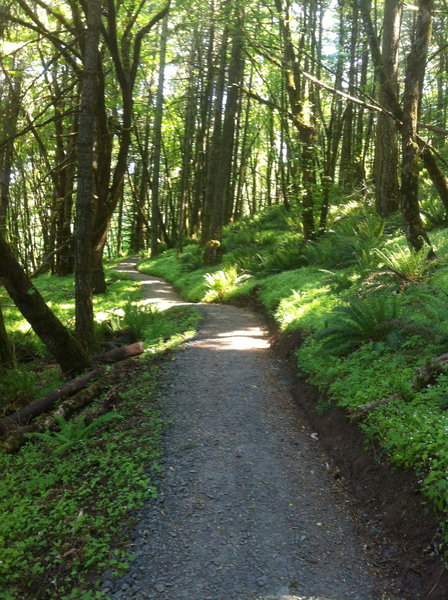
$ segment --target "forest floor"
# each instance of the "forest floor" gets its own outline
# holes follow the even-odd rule
[[[373,527],[352,500],[331,464],[315,432],[310,427],[291,392],[296,382],[286,363],[271,351],[264,320],[254,312],[232,306],[199,304],[203,320],[197,336],[176,353],[165,367],[162,385],[162,410],[171,422],[164,439],[165,455],[157,500],[149,500],[138,514],[130,548],[134,558],[126,575],[117,580],[109,573],[104,574],[101,587],[112,599],[169,600],[401,600],[422,598],[416,589],[405,590],[388,568],[387,556],[395,553],[380,534],[372,541],[368,530]],[[165,281],[135,272],[135,259],[130,259],[118,267],[143,283],[145,297],[164,307],[183,302]]]

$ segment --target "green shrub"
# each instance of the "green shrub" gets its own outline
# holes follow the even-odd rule
[[[0,414],[7,411],[12,412],[27,404],[32,400],[44,395],[62,383],[62,379],[58,368],[46,369],[42,371],[32,371],[25,365],[15,369],[3,371],[0,378]]]
[[[362,273],[376,266],[377,260],[372,251],[382,240],[384,233],[384,222],[373,212],[365,209],[360,213],[355,213],[335,221],[333,230],[329,232],[318,241],[309,242],[305,252],[305,257],[309,264],[317,265],[329,269],[344,269],[354,266]]]
[[[89,424],[85,424],[86,415],[82,415],[75,420],[67,421],[60,416],[54,416],[60,431],[51,432],[33,433],[27,434],[28,437],[37,439],[41,441],[51,448],[55,455],[59,455],[63,454],[77,444],[89,439],[95,430],[107,423],[116,419],[124,419],[121,415],[115,412],[108,412],[98,417]]]
[[[185,248],[184,252],[180,258],[181,270],[185,272],[189,272],[194,271],[203,267],[204,265],[204,253],[203,248],[198,245],[192,245]]]
[[[375,249],[375,253],[383,263],[385,267],[391,269],[393,274],[402,282],[403,276],[413,282],[421,282],[435,265],[434,261],[428,260],[428,255],[430,250],[426,247],[417,252],[410,251],[408,248],[397,247],[394,249],[385,249],[383,250]]]
[[[266,253],[259,255],[259,264],[257,271],[264,275],[268,275],[278,273],[289,270],[296,269],[306,263],[303,254],[303,239],[297,236],[293,237],[288,237],[277,242],[277,246],[269,249]]]
[[[75,432],[67,432],[67,442],[48,435],[48,443],[28,443],[16,454],[0,454],[0,512],[9,517],[0,520],[0,544],[1,550],[0,577],[0,598],[20,598],[32,600],[38,596],[43,599],[79,597],[70,593],[71,588],[92,589],[91,571],[126,567],[125,557],[118,552],[112,554],[111,549],[121,537],[122,524],[127,512],[141,505],[146,497],[155,495],[154,478],[160,470],[158,463],[160,455],[159,442],[163,424],[151,399],[155,395],[155,369],[148,366],[128,390],[113,388],[120,397],[117,410],[122,417],[113,427],[90,426],[77,428]],[[70,451],[54,453],[49,448],[62,448],[66,442]],[[81,438],[86,440],[74,442],[73,438]]]
[[[211,273],[206,273],[204,277],[208,291],[203,299],[210,302],[223,300],[224,296],[240,283],[244,281],[248,278],[248,274],[239,274],[235,267],[230,266],[222,270]]]
[[[344,305],[335,307],[330,315],[328,327],[318,333],[318,338],[323,340],[326,349],[337,355],[345,355],[360,347],[363,343],[374,342],[383,342],[392,349],[397,350],[404,341],[402,322],[398,320],[398,311],[395,299],[390,300],[380,296],[373,301],[364,301],[354,297]]]
[[[428,230],[445,227],[448,225],[448,216],[445,208],[438,198],[426,197],[420,203],[420,213]]]

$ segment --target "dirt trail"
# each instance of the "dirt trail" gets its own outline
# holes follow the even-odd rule
[[[349,501],[330,475],[319,442],[302,419],[289,391],[291,386],[290,375],[282,362],[271,353],[261,319],[252,312],[223,305],[199,305],[203,320],[198,336],[175,355],[164,371],[163,405],[172,422],[165,439],[166,454],[158,501],[148,502],[139,514],[139,522],[134,532],[131,550],[135,557],[126,576],[117,581],[105,576],[103,588],[113,600],[136,598],[142,600],[347,600],[400,599],[385,588],[385,583],[372,567],[356,532]],[[166,282],[141,274],[133,274],[145,286],[145,295],[168,306],[180,300]],[[130,260],[120,268],[132,272],[134,261]]]

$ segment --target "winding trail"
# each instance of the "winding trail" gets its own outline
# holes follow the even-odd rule
[[[374,570],[355,531],[355,525],[344,492],[329,475],[319,443],[302,419],[289,391],[291,384],[288,369],[270,352],[261,317],[251,312],[228,305],[197,305],[204,319],[197,337],[176,353],[164,372],[163,407],[173,422],[165,437],[164,472],[161,477],[159,500],[148,501],[139,514],[131,549],[134,559],[127,574],[117,581],[105,575],[102,588],[114,599],[169,600],[364,600],[396,598],[384,592],[384,582]],[[170,285],[159,279],[134,272],[135,260],[130,259],[116,270],[127,271],[142,282],[146,297],[167,306],[182,302]]]

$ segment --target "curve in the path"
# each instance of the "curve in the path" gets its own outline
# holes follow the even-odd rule
[[[147,503],[140,513],[130,550],[135,557],[126,576],[116,582],[106,578],[102,587],[114,599],[175,600],[369,600],[393,597],[382,593],[383,583],[373,569],[359,539],[343,492],[329,476],[319,444],[299,415],[289,392],[289,376],[281,362],[271,354],[260,317],[248,311],[224,305],[200,305],[203,321],[198,336],[175,355],[164,371],[163,407],[173,421],[165,439],[164,473],[161,478],[159,499]],[[152,299],[161,298],[163,302],[174,302],[177,298],[170,285],[158,279],[139,274],[134,276],[145,282],[145,293]],[[132,273],[132,260],[124,269]]]

